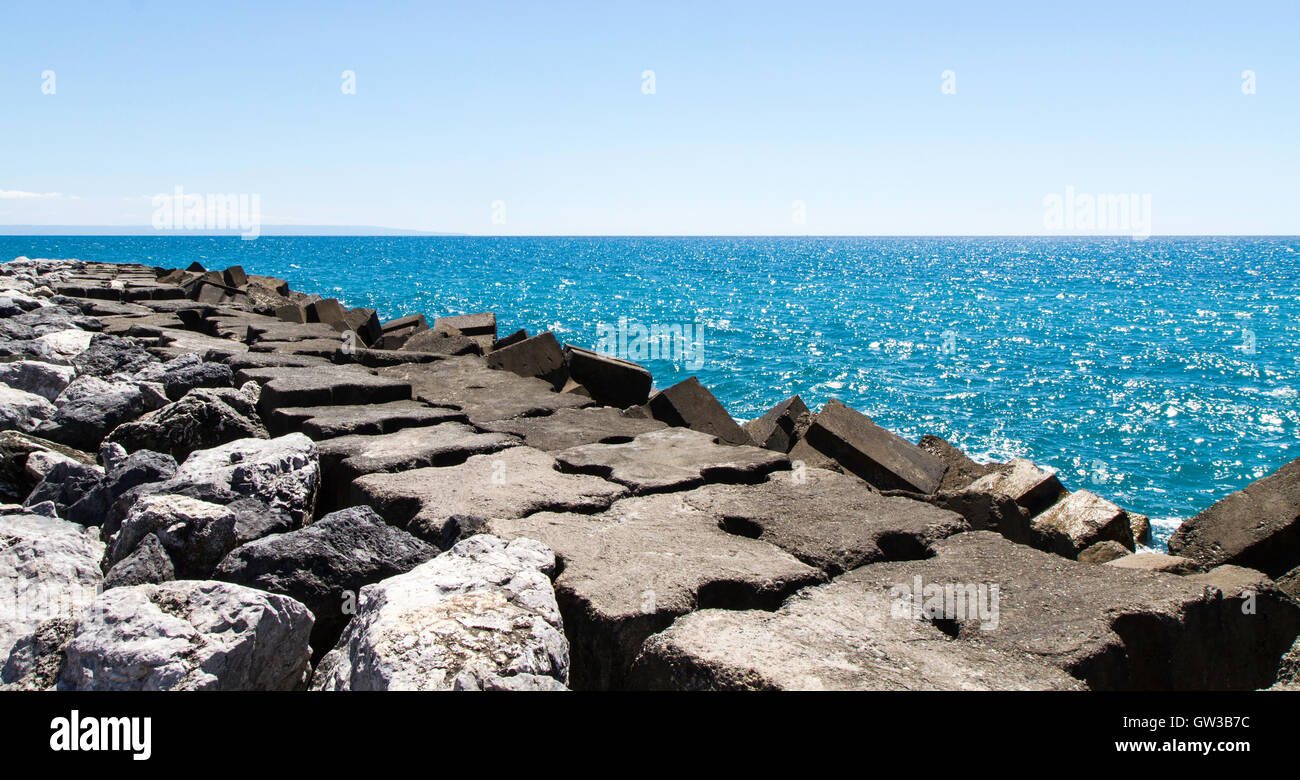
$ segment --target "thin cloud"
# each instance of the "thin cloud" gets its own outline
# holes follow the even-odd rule
[[[49,193],[39,193],[16,190],[8,190],[0,189],[0,200],[50,199],[56,199],[64,197],[62,193],[53,192]]]

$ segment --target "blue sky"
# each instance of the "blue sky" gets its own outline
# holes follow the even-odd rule
[[[486,234],[1029,234],[1044,233],[1044,197],[1063,192],[1150,194],[1154,233],[1300,233],[1300,58],[1294,46],[1300,3],[1001,3],[977,10],[975,3],[246,3],[8,3],[0,32],[0,224],[149,224],[156,192],[257,193],[265,223],[366,225]],[[344,70],[356,73],[356,95],[341,91]],[[1255,72],[1256,94],[1242,94],[1244,70]],[[955,72],[955,95],[941,92],[945,70]],[[44,94],[42,72],[53,70],[55,94]],[[505,203],[505,224],[492,223],[495,201]],[[654,70],[654,95],[642,91],[645,70]],[[801,201],[806,222],[792,218]]]

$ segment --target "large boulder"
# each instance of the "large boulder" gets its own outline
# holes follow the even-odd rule
[[[1044,470],[1027,460],[1018,458],[1012,460],[1002,468],[993,471],[971,482],[968,488],[973,491],[1007,495],[1011,497],[1032,516],[1047,510],[1068,494],[1059,481],[1055,473]]]
[[[24,503],[30,507],[49,501],[53,503],[59,516],[83,526],[97,526],[103,523],[111,502],[105,474],[99,467],[88,465],[59,455],[60,459],[49,468]]]
[[[207,579],[230,550],[236,546],[235,514],[226,507],[185,496],[164,494],[144,496],[135,502],[105,554],[103,569],[108,571],[132,554],[148,536],[155,536],[174,564],[176,575],[183,579]]]
[[[497,452],[469,457],[464,463],[453,466],[422,468],[396,473],[373,473],[357,478],[353,484],[353,499],[371,505],[387,521],[445,550],[462,537],[474,533],[490,518],[519,517],[546,510],[569,511],[598,511],[629,492],[624,487],[593,476],[560,473],[552,456],[528,447],[513,447]]]
[[[133,552],[113,565],[105,574],[102,590],[145,584],[158,584],[176,579],[175,565],[157,534],[148,534],[138,545]]]
[[[1135,549],[1134,537],[1125,510],[1089,491],[1081,490],[1070,494],[1031,520],[1031,529],[1039,537],[1034,546],[1074,559],[1087,548],[1104,541],[1114,541],[1130,552]]]
[[[523,377],[535,377],[549,382],[555,390],[561,389],[570,377],[563,350],[553,333],[549,331],[510,345],[493,350],[486,358],[486,363],[490,368],[510,371]]]
[[[480,534],[462,541],[444,554],[408,572],[362,588],[356,614],[337,645],[321,661],[310,685],[315,690],[563,690],[568,681],[570,655],[549,575],[555,568],[555,557],[545,546],[530,540],[507,541]]]
[[[946,468],[940,487],[940,491],[962,491],[978,479],[1006,470],[1007,465],[999,463],[979,463],[970,458],[965,452],[941,437],[928,433],[918,441],[917,446],[939,460]]]
[[[1300,458],[1288,463],[1269,476],[1252,483],[1242,490],[1231,494],[1181,525],[1170,538],[1168,545],[1170,553],[1194,559],[1204,567],[1231,564],[1255,568],[1277,577],[1300,564]]]
[[[646,407],[653,417],[671,426],[689,428],[715,436],[725,443],[735,445],[752,444],[749,435],[745,433],[716,398],[694,376],[655,393],[648,399]]]
[[[41,429],[44,422],[56,414],[56,407],[46,398],[38,394],[16,389],[0,383],[0,427],[11,430],[17,430],[30,433]]]
[[[227,388],[200,388],[189,391],[183,397],[137,419],[118,426],[108,435],[107,440],[121,445],[129,452],[148,450],[166,452],[181,462],[193,452],[248,438],[265,439],[270,436],[256,409],[257,398],[254,392]]]
[[[417,398],[431,404],[457,406],[476,425],[502,420],[543,415],[565,408],[593,406],[594,401],[590,398],[570,393],[557,393],[548,382],[534,377],[522,377],[510,372],[489,369],[481,356],[459,356],[444,359],[434,363],[398,365],[380,369],[379,375],[408,382]]]
[[[833,399],[813,418],[801,442],[839,463],[847,472],[857,475],[879,489],[896,489],[925,494],[935,493],[939,489],[945,470],[943,463],[922,449],[876,424],[871,419]]]
[[[794,395],[782,401],[760,417],[745,423],[742,427],[756,445],[762,447],[784,453],[788,453],[798,438],[797,426],[800,418],[808,415],[809,411],[799,395]]]
[[[13,362],[0,364],[0,383],[14,389],[35,394],[52,401],[76,378],[76,370],[70,366],[59,365],[33,360],[20,360]]]
[[[316,618],[311,643],[318,656],[333,647],[350,617],[358,590],[363,586],[406,572],[437,554],[437,549],[386,523],[370,507],[360,506],[337,511],[300,530],[269,536],[237,547],[228,554],[215,571],[212,578],[245,585],[294,598],[308,607]]]
[[[159,385],[130,381],[106,381],[90,375],[73,381],[56,400],[57,411],[40,429],[43,436],[82,450],[97,451],[105,436],[118,426],[166,404],[167,400]]]
[[[573,647],[572,687],[586,689],[614,689],[626,685],[626,674],[646,637],[667,627],[677,617],[700,608],[774,609],[799,588],[822,582],[826,575],[770,543],[723,531],[721,517],[692,507],[681,494],[668,493],[621,500],[601,514],[541,512],[513,518],[499,516],[489,522],[487,532],[506,539],[535,538],[554,550],[562,565],[555,589]]]
[[[86,350],[77,355],[72,362],[79,376],[93,376],[105,378],[118,374],[133,374],[151,363],[158,362],[156,358],[143,348],[136,339],[99,333],[93,336]]]
[[[18,638],[35,630],[45,620],[64,617],[74,617],[95,598],[102,579],[99,562],[104,546],[78,525],[61,519],[25,514],[0,514],[0,538],[5,542],[0,548],[0,659],[5,658]]]
[[[0,432],[0,502],[21,503],[44,476],[30,473],[27,467],[30,456],[34,453],[51,453],[89,465],[94,465],[94,458],[89,454],[34,436],[11,430]]]
[[[652,386],[652,376],[648,370],[635,363],[582,348],[567,345],[563,351],[572,379],[582,385],[598,403],[624,408],[646,403]],[[498,340],[497,350],[511,346]],[[523,339],[513,343],[519,343],[527,339],[526,334]]]
[[[58,681],[59,690],[214,690],[285,691],[303,687],[309,670],[309,639],[313,618],[305,606],[290,598],[221,581],[181,581],[113,588],[98,597],[84,615],[64,649],[65,660]]]

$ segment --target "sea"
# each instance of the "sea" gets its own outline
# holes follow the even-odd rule
[[[20,256],[221,268],[231,265],[288,280],[293,288],[376,309],[384,319],[420,311],[428,316],[494,311],[502,335],[520,328],[636,359],[651,370],[660,388],[695,374],[743,422],[795,393],[813,410],[835,397],[913,442],[929,432],[944,437],[980,461],[1023,457],[1057,471],[1067,488],[1090,490],[1152,519],[1157,550],[1180,522],[1300,455],[1293,447],[1300,421],[1300,238],[1292,237],[715,237],[326,237],[40,237],[0,236],[0,259]]]

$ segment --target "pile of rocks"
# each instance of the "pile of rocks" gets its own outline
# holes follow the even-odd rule
[[[1053,474],[1024,460],[980,465],[937,436],[910,443],[836,400],[814,413],[795,395],[742,427],[695,378],[656,391],[644,367],[523,330],[499,338],[492,313],[380,321],[375,311],[293,291],[285,281],[243,272],[18,258],[0,268],[0,502],[0,686],[30,689],[390,689],[1043,688],[1258,688],[1299,684],[1300,460],[1190,520],[1170,543],[1171,555],[1136,553],[1150,531],[1145,519],[1087,491],[1069,492]]]

